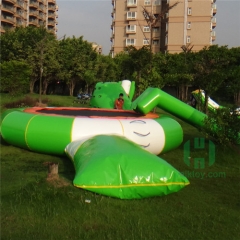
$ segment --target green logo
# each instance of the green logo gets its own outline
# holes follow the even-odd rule
[[[193,161],[193,165],[194,169],[203,169],[207,166],[205,165],[209,166],[213,165],[215,161],[215,144],[211,141],[209,139],[208,144],[208,160],[200,156],[198,157],[192,158],[191,155],[191,142],[189,139],[184,145],[184,161],[190,168],[192,159]],[[205,149],[205,139],[203,138],[194,138],[194,149],[196,150],[201,149]]]

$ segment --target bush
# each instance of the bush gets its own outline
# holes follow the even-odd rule
[[[25,61],[19,61],[13,60],[11,61],[7,61],[0,64],[1,78],[0,84],[1,90],[1,91],[6,92],[13,96],[19,95],[23,93],[27,93],[27,92],[29,88],[29,82],[31,73],[31,69]]]
[[[239,113],[236,112],[235,109],[226,108],[222,108],[217,110],[213,112],[210,112],[208,118],[206,118],[203,129],[202,130],[205,134],[207,138],[212,138],[219,144],[224,146],[228,146],[232,144],[240,144],[240,117]]]
[[[6,103],[4,106],[4,107],[8,109],[11,108],[29,107],[34,107],[38,101],[38,99],[36,98],[32,98],[28,96],[25,96],[24,98],[11,102]],[[42,103],[46,104],[48,103],[48,99],[46,98],[44,99],[42,99]]]

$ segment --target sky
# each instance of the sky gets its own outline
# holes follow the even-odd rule
[[[59,7],[58,16],[58,39],[62,38],[65,34],[68,38],[73,36],[78,37],[83,36],[83,38],[89,42],[96,42],[97,44],[102,45],[103,53],[105,55],[109,54],[111,44],[110,40],[111,34],[111,30],[110,26],[112,22],[111,14],[112,10],[112,5],[111,0],[56,0]],[[230,48],[240,46],[240,0],[216,0],[217,8],[217,12],[216,17],[217,21],[217,25],[215,29],[216,33],[216,40],[213,44],[218,44],[219,46],[226,45]]]

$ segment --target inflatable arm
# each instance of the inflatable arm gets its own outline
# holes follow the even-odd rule
[[[132,104],[133,109],[144,114],[146,114],[154,109],[156,106],[175,116],[192,125],[197,126],[203,126],[204,122],[204,120],[207,116],[203,113],[195,109],[181,101],[161,90],[156,88],[149,88],[142,93]]]

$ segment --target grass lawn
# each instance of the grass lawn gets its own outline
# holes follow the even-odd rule
[[[123,200],[106,197],[76,188],[72,184],[75,172],[72,162],[66,157],[53,156],[35,153],[11,146],[1,141],[1,240],[30,240],[35,239],[39,240],[66,239],[76,240],[83,239],[112,239],[116,240],[139,239],[153,240],[172,239],[232,239],[240,239],[240,184],[239,177],[240,157],[239,150],[225,149],[215,144],[215,161],[212,166],[208,166],[209,153],[208,148],[209,142],[205,139],[205,148],[195,150],[193,143],[195,138],[201,137],[201,133],[195,128],[178,119],[184,130],[184,141],[180,147],[168,153],[159,155],[185,175],[191,183],[179,192],[162,197],[157,197],[139,200]],[[195,168],[192,163],[189,167],[184,161],[184,145],[187,141],[191,141],[191,158],[205,158],[205,168],[200,170]],[[47,167],[43,164],[47,162],[58,162],[60,179],[48,181],[47,176]],[[52,104],[56,103],[60,106],[81,106],[72,102],[74,97],[47,96]],[[10,100],[7,95],[1,95],[1,113],[4,109],[3,105]],[[91,200],[91,203],[86,203],[85,200]]]

